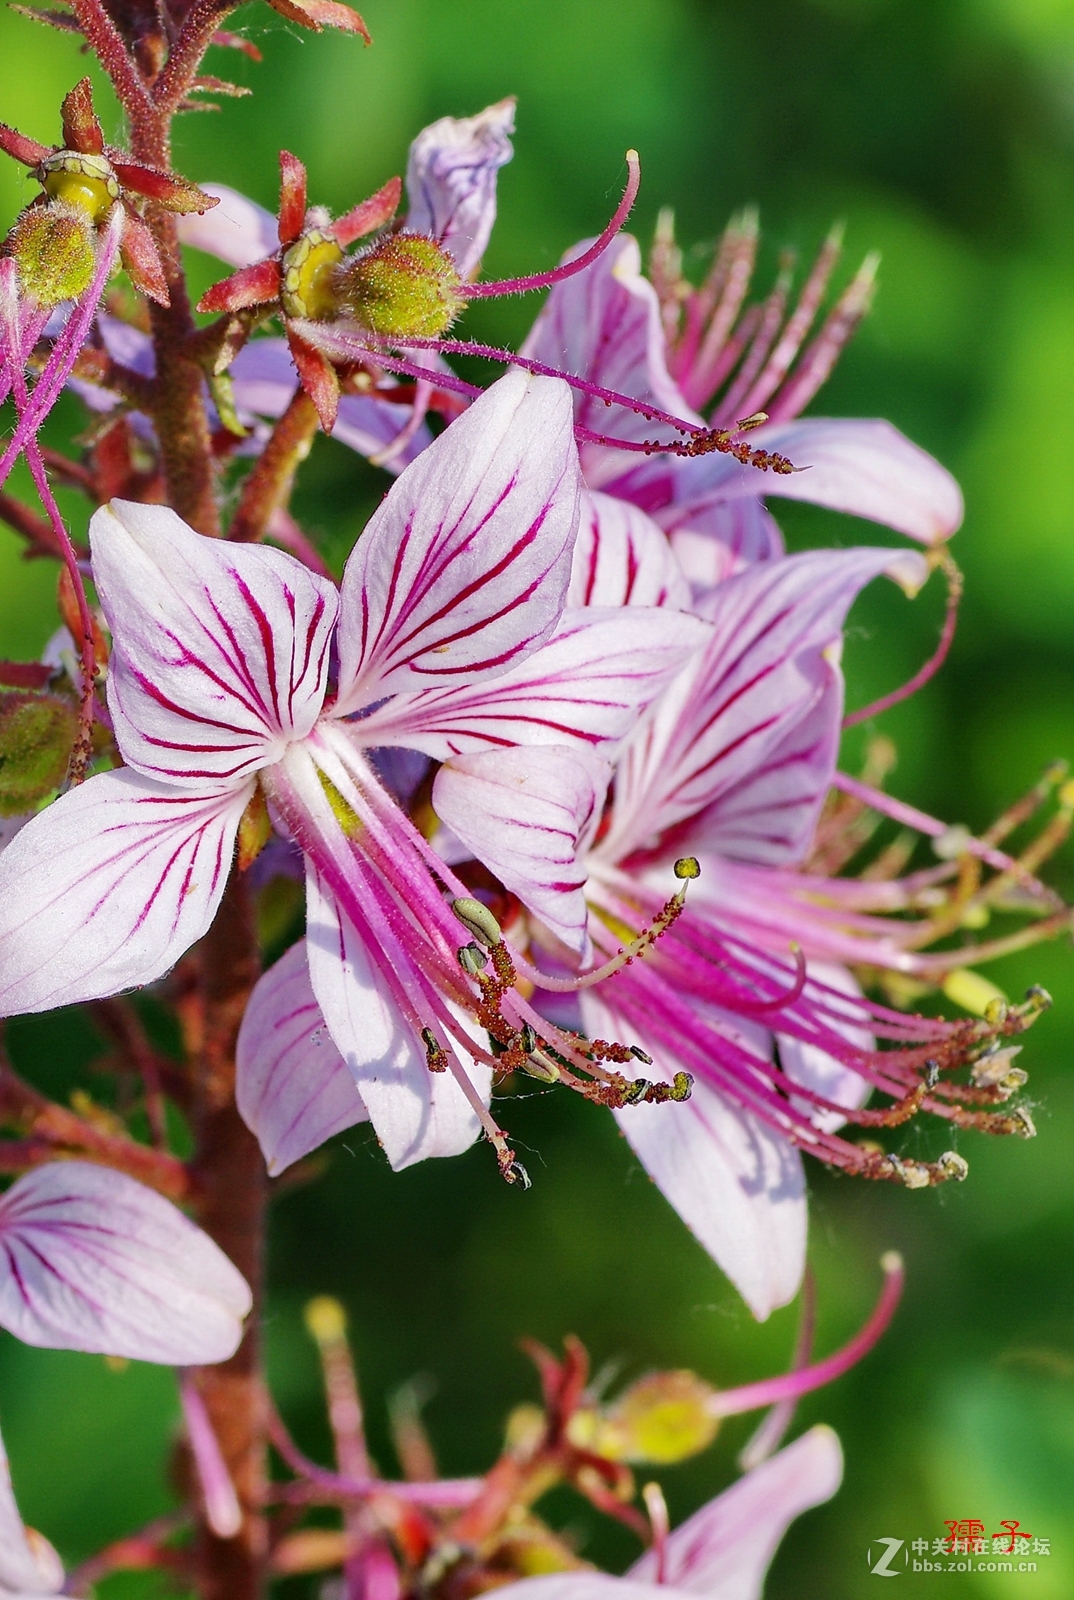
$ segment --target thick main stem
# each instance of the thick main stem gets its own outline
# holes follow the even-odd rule
[[[197,1077],[196,1153],[192,1170],[198,1196],[198,1221],[240,1270],[254,1291],[254,1306],[242,1344],[229,1361],[199,1370],[196,1381],[243,1512],[242,1528],[234,1538],[218,1538],[202,1519],[199,1526],[195,1563],[200,1600],[256,1600],[263,1592],[267,1569],[267,1529],[262,1510],[266,1478],[266,1425],[260,1376],[259,1315],[267,1189],[264,1165],[257,1142],[240,1118],[235,1105],[235,1049],[238,1027],[259,968],[250,900],[244,881],[235,873],[216,920],[203,945],[205,1024]]]

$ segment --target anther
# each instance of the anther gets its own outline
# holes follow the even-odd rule
[[[459,897],[450,902],[452,911],[465,928],[479,943],[491,950],[502,943],[502,933],[498,922],[489,909],[479,900],[469,897]]]
[[[470,976],[477,977],[483,972],[487,964],[487,958],[476,943],[471,943],[458,949],[456,953],[460,967]]]
[[[649,1055],[637,1045],[632,1045],[629,1047],[631,1055],[645,1065],[652,1065],[653,1058]]]
[[[925,1063],[925,1082],[928,1089],[934,1088],[939,1080],[940,1072],[939,1064],[935,1060],[930,1060]]]
[[[445,1051],[436,1038],[431,1029],[424,1027],[421,1031],[421,1036],[426,1049],[428,1070],[435,1073],[441,1073],[447,1070],[448,1065]]]
[[[701,874],[700,864],[696,857],[689,856],[677,859],[673,867],[674,875],[680,880],[691,880],[699,878]]]
[[[1011,1114],[1012,1131],[1019,1136],[1027,1139],[1036,1137],[1037,1131],[1033,1120],[1028,1110],[1023,1107],[1016,1107]]]
[[[965,1159],[953,1151],[946,1151],[938,1158],[936,1165],[940,1172],[949,1180],[960,1182],[964,1181],[968,1175],[969,1167]]]

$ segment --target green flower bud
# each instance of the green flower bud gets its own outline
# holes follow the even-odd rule
[[[340,299],[342,308],[370,331],[391,338],[415,337],[434,338],[447,331],[466,303],[460,291],[462,281],[450,256],[433,240],[423,235],[403,233],[382,238],[372,248],[349,263],[340,275]]]
[[[31,810],[63,781],[77,733],[77,712],[69,702],[56,696],[16,693],[0,693],[0,816],[14,816]]]
[[[30,206],[16,221],[7,239],[3,252],[16,261],[23,293],[44,307],[51,307],[65,300],[76,298],[86,290],[92,279],[96,264],[94,228],[83,210],[61,202],[40,206]]]

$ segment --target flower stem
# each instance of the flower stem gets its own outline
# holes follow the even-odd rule
[[[246,481],[228,533],[229,539],[240,542],[256,542],[264,536],[273,513],[287,506],[297,469],[308,453],[319,424],[316,408],[305,390],[299,387],[275,425],[267,443]]]
[[[219,913],[202,946],[205,1022],[196,1086],[199,1104],[195,1119],[197,1146],[192,1169],[198,1200],[198,1221],[241,1271],[254,1291],[255,1306],[238,1352],[225,1363],[198,1369],[193,1378],[243,1513],[238,1535],[221,1539],[200,1515],[195,1560],[198,1593],[202,1600],[255,1600],[263,1593],[267,1571],[267,1528],[262,1512],[266,1479],[266,1425],[260,1377],[259,1311],[267,1186],[264,1165],[256,1140],[239,1117],[234,1100],[236,1038],[241,1017],[259,970],[251,904],[244,881],[234,873]]]

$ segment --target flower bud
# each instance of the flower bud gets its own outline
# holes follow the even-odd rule
[[[343,308],[366,328],[379,335],[396,338],[411,337],[434,338],[445,332],[464,307],[459,274],[450,256],[435,241],[421,234],[388,235],[350,263],[340,277],[340,297]]]
[[[28,207],[16,221],[6,241],[4,253],[16,261],[22,292],[43,307],[51,307],[63,301],[76,298],[86,290],[92,280],[96,262],[94,230],[83,209],[60,202]]]
[[[77,731],[77,713],[70,703],[56,696],[6,693],[0,696],[0,816],[13,816],[30,810],[63,782]]]

